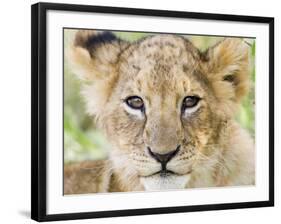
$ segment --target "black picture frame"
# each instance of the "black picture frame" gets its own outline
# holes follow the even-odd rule
[[[32,75],[31,84],[32,87],[31,92],[32,99],[31,112],[32,141],[31,166],[31,218],[38,221],[46,221],[78,219],[95,218],[123,216],[141,215],[185,212],[228,209],[248,208],[274,206],[274,18],[268,17],[262,17],[201,13],[177,11],[169,11],[145,9],[110,7],[67,4],[44,3],[32,4],[32,14],[31,21],[32,29],[31,34],[32,38],[31,57],[32,61],[31,70]],[[46,43],[47,39],[46,20],[46,14],[48,10],[57,10],[81,12],[95,12],[116,14],[164,17],[186,18],[225,21],[246,22],[263,23],[269,25],[269,123],[269,200],[265,201],[203,205],[190,206],[168,207],[143,209],[121,210],[94,212],[61,214],[54,214],[50,215],[46,213],[46,152],[47,139],[46,134],[47,125],[48,127],[46,96],[47,96],[46,79]]]

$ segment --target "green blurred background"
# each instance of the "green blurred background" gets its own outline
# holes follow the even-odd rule
[[[64,162],[66,163],[85,160],[94,160],[106,158],[109,150],[109,145],[100,131],[96,129],[94,121],[85,112],[85,108],[83,100],[80,94],[80,90],[81,82],[76,77],[70,69],[68,59],[65,55],[64,60]],[[255,93],[254,89],[255,77],[255,43],[254,39],[244,39],[251,47],[251,53],[252,67],[251,72],[252,86],[249,95],[243,100],[241,109],[240,110],[236,117],[237,121],[254,136],[255,111],[254,106]],[[186,35],[187,38],[197,47],[201,50],[205,50],[206,49],[222,39],[222,37],[204,36]],[[127,32],[113,32],[120,38],[129,41],[135,41],[145,36],[149,35],[149,33]],[[64,44],[65,52],[67,52],[67,48],[71,47],[76,30],[72,29],[64,29]]]

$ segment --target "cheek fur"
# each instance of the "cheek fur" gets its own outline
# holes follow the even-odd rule
[[[183,121],[182,119],[183,126],[185,133],[185,137],[187,141],[187,144],[192,139],[193,144],[195,144],[198,146],[202,146],[208,143],[208,136],[210,136],[210,133],[214,128],[213,122],[210,110],[205,106],[203,106],[199,108],[195,112],[188,117],[184,117]]]
[[[142,136],[143,131],[144,121],[139,119],[135,119],[133,115],[128,115],[126,111],[121,107],[119,107],[119,108],[109,113],[102,119],[103,125],[107,134],[108,138],[115,144],[118,143],[120,147],[121,146],[130,145],[132,146],[142,144],[143,140]]]

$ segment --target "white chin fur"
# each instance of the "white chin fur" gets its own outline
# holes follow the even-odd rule
[[[142,183],[146,191],[155,190],[167,190],[180,189],[184,189],[190,179],[190,175],[179,175],[181,176],[175,175],[171,175],[164,177],[160,177],[160,175],[155,175],[147,177],[142,177],[141,179],[141,183]]]

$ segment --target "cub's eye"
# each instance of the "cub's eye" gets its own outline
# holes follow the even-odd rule
[[[136,96],[132,96],[128,97],[125,101],[128,106],[133,109],[139,110],[143,110],[144,108],[144,103],[143,101],[140,97]]]
[[[183,111],[189,108],[191,108],[195,107],[198,103],[200,99],[199,97],[195,96],[188,96],[184,98],[182,106]]]

